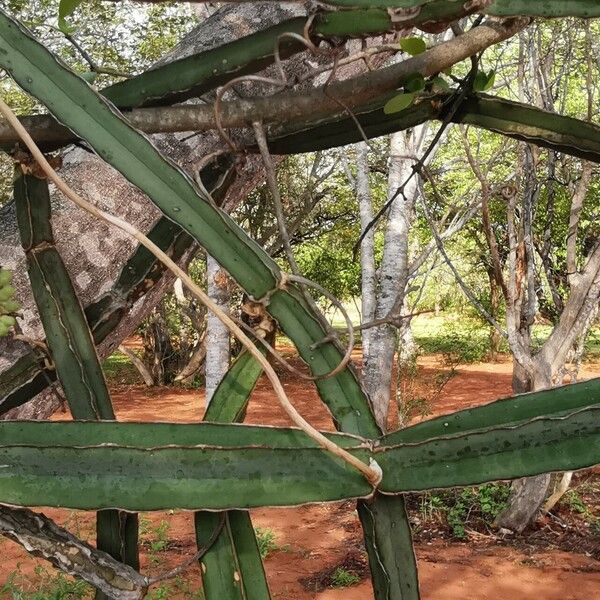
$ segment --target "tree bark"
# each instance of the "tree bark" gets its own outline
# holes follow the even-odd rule
[[[374,232],[372,228],[363,238],[360,249],[361,275],[361,312],[363,324],[375,320],[375,314],[377,294],[375,257],[374,252]],[[372,201],[369,177],[368,153],[369,148],[365,141],[355,145],[357,169],[355,181],[355,188],[360,217],[361,233],[367,228],[373,217]],[[362,343],[363,355],[370,356],[370,342],[372,331],[367,329],[362,332]]]
[[[207,407],[210,402],[211,398],[219,383],[229,368],[230,348],[230,337],[228,328],[210,311],[207,317],[205,373],[205,402]],[[213,257],[207,255],[207,270],[208,294],[223,312],[229,313],[228,277]]]
[[[153,386],[155,383],[153,377],[151,373],[142,360],[131,350],[123,345],[121,345],[117,348],[120,352],[127,356],[134,366],[138,371],[143,380],[145,385],[149,387]]]
[[[379,285],[375,318],[380,319],[387,316],[395,305],[402,305],[408,281],[409,230],[414,216],[414,207],[418,191],[418,181],[415,175],[404,188],[403,193],[399,194],[390,208],[384,243],[384,253],[378,277]],[[369,352],[363,357],[363,378],[365,387],[370,396],[378,424],[385,431],[390,402],[393,364],[398,340],[396,328],[390,324],[373,328],[370,339]],[[401,132],[391,136],[390,145],[390,158],[388,182],[388,198],[394,196],[409,176],[411,162],[407,159],[418,153],[418,149],[411,139],[417,138],[417,134],[409,134]]]

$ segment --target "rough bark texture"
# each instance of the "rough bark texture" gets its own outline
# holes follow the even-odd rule
[[[80,577],[110,597],[122,600],[138,600],[144,597],[147,587],[147,580],[132,568],[115,560],[109,555],[81,541],[43,515],[26,509],[9,508],[0,506],[0,533],[24,546],[30,554],[46,559],[66,573]]]
[[[375,319],[385,318],[396,305],[402,306],[405,292],[408,283],[409,263],[409,250],[408,237],[418,191],[418,180],[414,176],[391,206],[386,227],[384,253],[378,279],[379,285],[376,304]],[[363,380],[371,399],[378,424],[385,430],[390,401],[390,394],[393,361],[397,346],[397,329],[390,325],[385,325],[373,328],[370,334],[369,351],[364,355]],[[388,197],[392,197],[409,176],[411,163],[407,158],[416,154],[420,150],[413,142],[415,135],[401,132],[391,136],[390,149],[391,149],[388,182]]]
[[[111,286],[125,259],[133,251],[134,243],[117,230],[98,222],[53,192],[53,227],[58,249],[66,264],[82,303],[86,305],[96,299]],[[159,216],[159,212],[143,194],[97,157],[73,146],[65,152],[61,174],[74,189],[99,206],[131,222],[143,231],[147,231]],[[241,6],[226,6],[191,32],[164,61],[220,45],[225,42],[301,13],[305,9],[297,6],[258,5],[249,4]],[[17,296],[23,308],[23,318],[18,321],[24,334],[34,339],[43,339],[43,333],[29,289],[17,227],[14,206],[10,203],[0,209],[0,264],[14,271]],[[155,136],[154,141],[167,155],[193,173],[200,158],[224,146],[215,134],[208,133],[186,139],[184,134]],[[156,287],[137,302],[115,330],[99,347],[100,357],[107,357],[129,335],[156,304],[174,280],[167,274]],[[257,161],[250,160],[246,163],[226,201],[226,208],[234,207],[257,182],[261,176]],[[44,393],[28,404],[7,414],[11,418],[45,418],[57,408],[59,402],[50,394]],[[7,368],[24,350],[24,344],[3,338],[0,342],[0,372]]]
[[[228,370],[230,353],[230,338],[228,328],[210,311],[207,320],[205,378],[205,401],[207,406],[219,383]],[[221,310],[228,313],[229,309],[228,277],[213,257],[207,255],[207,270],[208,294]]]

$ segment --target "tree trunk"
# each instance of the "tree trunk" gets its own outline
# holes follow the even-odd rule
[[[360,249],[361,273],[361,311],[363,324],[374,320],[375,316],[377,293],[375,260],[374,255],[374,232],[372,228],[363,238]],[[356,162],[357,170],[355,182],[356,194],[360,217],[361,232],[365,231],[373,218],[372,201],[369,178],[368,145],[364,142],[355,145],[356,153]],[[363,355],[370,355],[370,341],[372,332],[369,328],[362,332],[362,343]]]
[[[375,318],[379,319],[387,316],[396,304],[402,306],[408,280],[408,252],[409,232],[414,213],[414,206],[418,192],[417,177],[413,177],[404,188],[403,194],[399,194],[390,208],[385,237],[384,254],[379,272],[379,290]],[[363,360],[363,381],[372,403],[376,419],[381,428],[386,430],[390,401],[393,364],[398,342],[397,329],[389,324],[374,328],[370,335],[369,350]],[[388,182],[388,199],[395,195],[399,187],[405,183],[410,173],[410,163],[407,157],[412,156],[418,151],[410,141],[418,136],[400,132],[391,136],[390,147],[390,160]]]
[[[520,534],[534,520],[546,498],[551,481],[551,474],[542,474],[536,476],[518,479],[511,484],[511,492],[508,507],[497,516],[495,523],[498,527]],[[552,380],[548,364],[540,364],[540,360],[537,356],[534,360],[535,369],[533,373],[528,373],[515,360],[513,370],[513,393],[521,393],[545,389],[552,386]]]
[[[492,271],[488,271],[488,274],[490,286],[490,314],[497,322],[499,319],[501,294],[501,290]],[[492,326],[490,329],[490,361],[496,361],[500,352],[500,346],[503,338],[497,328]]]
[[[497,518],[495,524],[499,527],[516,533],[520,533],[527,527],[539,510],[545,499],[551,479],[551,474],[543,474],[533,477],[523,478],[516,480],[512,483],[510,500],[509,505]]]
[[[206,342],[205,377],[205,401],[207,407],[213,394],[229,367],[230,349],[230,337],[228,328],[210,311],[207,317]],[[224,312],[229,313],[228,277],[213,258],[207,255],[207,269],[208,295]]]
[[[131,350],[123,345],[121,345],[117,348],[120,352],[127,356],[137,370],[144,381],[145,385],[149,387],[155,385],[153,377],[150,371],[147,367],[145,363]]]
[[[98,299],[109,289],[121,270],[125,258],[130,255],[135,246],[134,242],[119,230],[103,224],[66,201],[52,187],[53,227],[58,249],[65,262],[82,303],[86,305]],[[155,206],[136,188],[100,159],[78,147],[70,147],[64,154],[61,174],[73,188],[95,204],[130,222],[143,231],[148,231],[160,215]],[[303,7],[290,5],[280,6],[275,4],[263,5],[245,4],[225,6],[187,35],[177,47],[162,62],[214,47],[304,12]],[[19,321],[24,333],[33,339],[43,339],[43,333],[27,280],[24,257],[20,243],[14,206],[11,202],[0,209],[0,253],[3,267],[13,270],[17,297],[23,308],[23,319]],[[194,174],[198,160],[225,145],[215,133],[204,133],[197,136],[173,135],[154,136],[154,141],[166,155]],[[125,338],[129,336],[149,313],[173,282],[173,276],[165,275],[156,286],[129,308],[117,327],[98,347],[102,359],[112,353]],[[258,160],[250,158],[228,195],[225,205],[228,210],[236,206],[259,181],[261,171]],[[10,412],[10,418],[47,418],[60,404],[52,394],[44,393],[26,405]],[[3,337],[0,341],[0,373],[9,367],[29,348],[22,343]],[[296,70],[303,70],[298,62]]]

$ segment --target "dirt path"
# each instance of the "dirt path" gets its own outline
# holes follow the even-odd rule
[[[522,600],[536,598],[547,600],[587,600],[600,595],[600,562],[584,554],[568,553],[555,550],[517,549],[498,544],[495,538],[482,536],[466,544],[437,540],[417,546],[423,600],[479,599]],[[253,520],[271,549],[265,564],[274,599],[281,600],[368,600],[372,595],[362,544],[360,525],[352,502],[289,508],[252,510]],[[202,391],[161,388],[149,389],[136,385],[112,387],[117,417],[127,421],[163,420],[195,422],[203,412],[204,404]],[[191,512],[167,512],[142,515],[142,570],[156,575],[195,553]],[[441,414],[490,401],[510,393],[511,364],[507,361],[493,364],[485,363],[461,367],[430,406],[431,414]],[[19,580],[34,590],[40,575],[34,575],[34,566],[41,563],[32,559],[16,544],[0,537],[0,549],[3,559],[0,568],[0,591],[11,573],[25,576]],[[284,375],[284,386],[300,411],[307,419],[322,429],[331,428],[330,416],[309,385]],[[276,402],[266,381],[262,380],[253,394],[246,422],[285,425],[289,422]],[[83,537],[93,540],[93,513],[49,509],[44,512]],[[188,572],[185,580],[153,592],[155,598],[197,598],[199,570],[195,568]],[[341,588],[326,587],[339,565],[364,577],[359,583]],[[439,366],[435,358],[428,357],[421,361],[421,376],[425,381],[437,373]],[[600,365],[586,366],[584,376],[600,376]],[[66,415],[57,413],[56,420],[64,419]],[[3,598],[11,598],[7,591]]]

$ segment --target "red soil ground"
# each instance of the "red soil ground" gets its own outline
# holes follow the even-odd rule
[[[596,538],[598,552],[568,552],[540,547],[525,541],[508,545],[495,536],[473,532],[468,543],[453,542],[445,538],[416,544],[423,600],[492,600],[523,600],[533,598],[548,600],[586,600],[600,597],[600,562],[591,556],[600,556],[600,541]],[[323,588],[329,574],[340,564],[365,574],[365,566],[360,525],[352,502],[283,509],[263,509],[251,511],[255,526],[273,532],[277,548],[268,555],[265,563],[273,598],[280,600],[367,600],[373,597],[370,581],[365,575],[359,584],[343,588]],[[115,385],[112,390],[118,418],[126,421],[166,420],[184,422],[196,422],[204,411],[203,391],[166,388],[146,388],[140,385]],[[430,407],[432,416],[484,403],[510,394],[511,366],[507,360],[499,363],[483,363],[461,367]],[[195,550],[191,514],[185,512],[145,514],[143,518],[146,540],[156,537],[158,524],[168,522],[168,543],[165,550],[153,551],[148,540],[142,545],[142,573],[160,573],[192,556]],[[331,428],[331,420],[310,385],[283,375],[284,385],[290,397],[303,415],[321,429]],[[247,422],[280,425],[288,424],[266,381],[261,380],[254,393],[248,411]],[[39,564],[14,543],[0,538],[0,589],[10,573],[17,569],[31,577],[30,585],[35,587],[34,565]],[[45,513],[85,538],[93,540],[93,514],[74,511],[46,509]],[[172,589],[163,598],[193,598],[189,590],[198,590],[199,570],[194,568],[185,573],[189,586],[187,595]],[[440,368],[434,356],[420,360],[419,380],[428,381]],[[600,376],[600,365],[587,365],[581,378]],[[64,414],[56,414],[57,421],[69,417]]]

